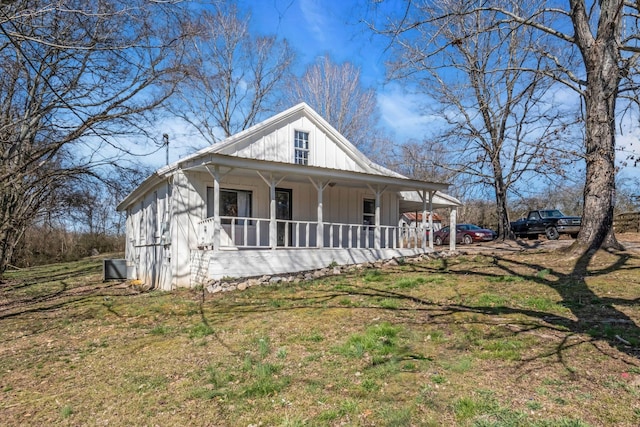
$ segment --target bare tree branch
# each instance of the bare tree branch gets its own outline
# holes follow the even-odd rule
[[[280,99],[277,95],[286,82],[295,55],[286,41],[277,40],[274,36],[252,36],[248,30],[248,17],[241,16],[236,8],[232,6],[227,9],[216,8],[214,13],[203,11],[199,18],[190,24],[198,36],[187,56],[189,64],[188,83],[181,92],[180,100],[172,105],[171,111],[195,127],[204,139],[212,143],[252,126],[266,113],[274,111],[278,108]]]
[[[301,78],[291,80],[286,95],[291,104],[306,102],[352,143],[361,150],[368,152],[374,149],[371,145],[374,141],[376,114],[376,100],[374,90],[364,88],[360,80],[360,70],[351,63],[333,64],[329,56],[325,55],[307,68]]]
[[[0,220],[0,275],[10,260],[14,250],[24,231],[43,210],[54,203],[60,189],[80,176],[99,176],[101,167],[113,163],[125,153],[131,153],[131,136],[152,120],[156,110],[171,96],[182,74],[181,40],[185,37],[181,25],[180,10],[175,7],[152,4],[144,0],[121,3],[116,0],[93,1],[75,0],[43,5],[39,2],[17,0],[2,7],[0,17]]]

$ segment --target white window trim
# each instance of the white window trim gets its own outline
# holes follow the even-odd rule
[[[294,129],[293,148],[294,148],[293,157],[294,164],[306,165],[310,165],[310,156],[311,136],[311,132],[308,130],[298,129]],[[297,142],[296,133],[302,133],[307,135],[307,148],[298,148],[296,142]],[[302,163],[298,162],[298,156],[297,156],[299,152],[306,153],[306,163]]]

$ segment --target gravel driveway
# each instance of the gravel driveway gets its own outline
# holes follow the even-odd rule
[[[469,245],[456,245],[458,252],[473,253],[513,252],[518,252],[526,250],[553,250],[568,246],[575,240],[567,236],[563,236],[557,240],[538,239],[534,240],[519,239],[514,241],[504,241],[498,240],[490,242],[476,243]],[[618,241],[624,245],[627,250],[635,252],[640,252],[640,233],[621,233],[616,235]],[[440,247],[435,246],[435,250],[448,250],[448,244]]]

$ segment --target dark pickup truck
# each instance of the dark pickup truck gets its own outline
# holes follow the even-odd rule
[[[537,239],[540,234],[545,234],[548,239],[555,240],[559,238],[561,234],[568,234],[573,238],[577,237],[580,230],[581,222],[581,217],[565,216],[560,210],[531,210],[527,217],[511,223],[511,229],[517,238],[526,237],[530,239]]]

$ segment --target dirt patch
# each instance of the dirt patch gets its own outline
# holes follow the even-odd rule
[[[470,245],[458,245],[457,249],[462,253],[514,253],[529,250],[554,250],[567,247],[575,240],[568,236],[562,236],[557,240],[540,239],[532,240],[520,239],[513,241],[508,240],[506,241],[498,240],[491,242],[477,243]],[[640,233],[621,233],[616,235],[619,242],[629,251],[640,252]],[[444,246],[440,248],[449,248]]]

